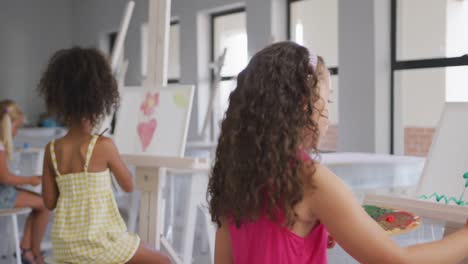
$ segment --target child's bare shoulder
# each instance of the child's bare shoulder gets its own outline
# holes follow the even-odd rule
[[[114,148],[114,144],[113,140],[109,137],[103,136],[99,136],[99,137],[95,145],[101,149],[107,150],[109,151],[113,149]]]
[[[308,160],[302,163],[301,171],[304,176],[308,177],[313,184],[314,187],[327,186],[334,185],[337,181],[341,181],[329,168],[322,164],[316,161]]]
[[[104,136],[100,136],[97,141],[95,148],[98,149],[99,152],[106,155],[112,155],[116,153],[114,152],[118,152],[113,140],[114,139]]]
[[[306,159],[308,160],[304,160],[301,164],[301,172],[308,175],[312,177],[319,176],[335,175],[332,171],[325,166],[319,162],[312,159]]]
[[[97,142],[103,144],[113,144],[113,140],[109,137],[105,136],[99,136]]]

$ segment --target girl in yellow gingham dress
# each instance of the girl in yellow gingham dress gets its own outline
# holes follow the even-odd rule
[[[137,235],[128,233],[124,222],[119,213],[112,191],[110,170],[99,172],[88,172],[88,167],[98,136],[93,136],[86,155],[86,161],[83,172],[79,173],[61,174],[58,169],[54,148],[55,142],[51,142],[50,147],[51,159],[56,175],[56,180],[60,194],[57,204],[52,233],[53,253],[56,262],[67,263],[71,259],[76,263],[126,263],[135,253],[141,241]]]
[[[55,214],[52,232],[53,254],[53,263],[80,264],[88,263],[99,264],[169,264],[171,259],[164,255],[143,245],[137,235],[128,233],[124,222],[119,213],[111,187],[111,172],[124,192],[133,192],[133,178],[126,165],[121,159],[118,151],[112,140],[105,137],[93,136],[92,132],[104,116],[109,116],[118,105],[119,95],[117,84],[107,59],[98,50],[91,48],[86,49],[75,47],[57,51],[50,60],[38,86],[40,94],[44,97],[48,112],[52,114],[67,126],[68,132],[64,137],[50,143],[45,150],[42,183],[42,195],[45,206],[50,210],[55,210]]]

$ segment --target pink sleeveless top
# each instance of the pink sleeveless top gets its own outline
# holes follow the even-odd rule
[[[298,264],[323,264],[327,263],[327,246],[328,232],[322,224],[317,225],[306,237],[300,237],[280,224],[271,221],[266,215],[253,222],[243,223],[239,229],[233,222],[230,226],[230,234],[232,246],[233,264],[268,264],[272,263],[279,264],[287,264],[291,263]]]
[[[324,225],[319,224],[305,237],[300,237],[282,225],[282,221],[274,222],[264,215],[253,222],[244,222],[238,229],[234,222],[230,223],[230,232],[233,260],[233,264],[268,264],[272,263],[277,264],[287,264],[291,263],[298,264],[327,264],[327,249],[328,233]],[[299,156],[301,160],[311,159],[306,153],[301,152]]]

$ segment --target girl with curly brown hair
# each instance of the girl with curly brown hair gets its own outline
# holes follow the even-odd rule
[[[209,182],[208,194],[212,218],[219,226],[216,236],[215,264],[227,263],[246,264],[327,263],[326,249],[334,244],[328,233],[354,258],[363,263],[454,263],[468,257],[468,225],[462,230],[441,241],[404,248],[399,247],[363,209],[343,182],[316,159],[312,159],[308,153],[318,154],[317,147],[327,128],[328,120],[328,98],[330,86],[330,76],[322,58],[312,54],[305,48],[292,42],[280,42],[267,47],[254,55],[246,68],[239,74],[236,88],[229,97],[230,103],[221,127],[215,162]]]
[[[94,49],[75,48],[59,51],[52,57],[39,85],[39,90],[45,99],[49,112],[59,117],[68,127],[68,133],[62,138],[50,142],[46,147],[43,176],[43,196],[46,207],[51,210],[55,210],[55,214],[52,232],[54,263],[168,263],[169,259],[161,254],[142,246],[138,235],[129,233],[119,213],[111,187],[111,172],[124,191],[131,192],[133,188],[132,176],[121,159],[118,151],[111,139],[91,134],[95,125],[118,104],[119,96],[116,81],[113,76],[107,60],[100,52]]]

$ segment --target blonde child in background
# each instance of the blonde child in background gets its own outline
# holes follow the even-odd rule
[[[49,112],[56,115],[68,127],[68,133],[63,137],[49,143],[46,148],[44,163],[43,182],[43,196],[45,205],[51,210],[55,210],[52,233],[53,255],[55,263],[124,263],[153,264],[170,262],[167,257],[142,245],[138,236],[129,232],[118,210],[111,186],[111,172],[124,191],[129,192],[133,190],[132,176],[120,157],[118,150],[111,139],[93,134],[93,129],[105,115],[110,113],[119,102],[118,87],[106,58],[96,49],[85,49],[76,47],[71,49],[61,50],[53,55],[39,84],[39,92],[44,98]]]
[[[41,176],[32,176],[28,177],[15,175],[10,172],[7,165],[9,159],[11,160],[14,150],[13,137],[16,136],[18,129],[24,124],[24,117],[22,112],[17,104],[10,100],[0,101],[0,199],[0,209],[21,208],[32,208],[32,211],[27,218],[24,228],[23,235],[20,245],[22,252],[21,256],[23,263],[30,264],[43,263],[40,247],[47,225],[49,218],[49,212],[45,207],[41,197],[39,195],[26,191],[17,189],[16,186],[25,185],[32,185],[36,186],[40,184],[41,180]]]
[[[209,184],[210,210],[213,219],[219,226],[216,236],[215,264],[265,264],[269,263],[286,264],[327,263],[326,248],[332,244],[329,233],[345,251],[361,263],[395,264],[418,263],[433,264],[458,263],[468,256],[468,226],[440,241],[402,248],[394,242],[374,220],[366,213],[345,184],[327,168],[309,156],[309,152],[318,153],[317,148],[321,138],[325,135],[328,124],[328,98],[330,87],[330,76],[322,58],[310,53],[306,48],[292,42],[280,42],[267,47],[253,56],[249,64],[238,76],[236,89],[231,93],[229,106],[221,126],[221,133],[216,153],[216,158]]]

